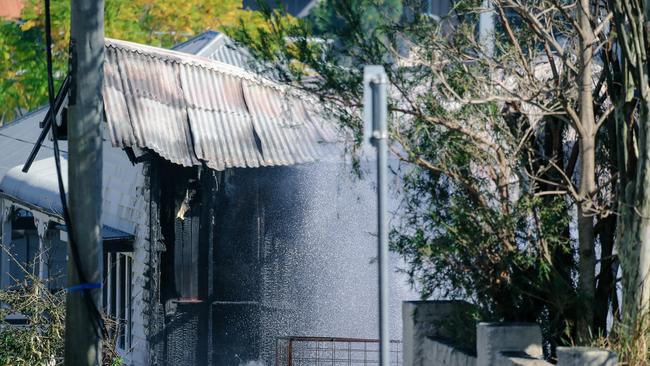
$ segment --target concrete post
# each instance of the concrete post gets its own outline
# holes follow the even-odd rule
[[[601,349],[586,347],[558,347],[557,350],[558,362],[557,366],[616,366],[618,363],[617,355],[613,352]]]
[[[477,326],[477,366],[496,366],[500,352],[522,352],[527,355],[534,358],[543,358],[542,339],[541,329],[539,325],[531,323],[479,323]]]
[[[403,332],[403,362],[404,366],[423,366],[426,364],[425,359],[426,352],[425,347],[425,338],[430,337],[449,338],[454,329],[448,329],[453,320],[464,316],[468,322],[472,321],[469,317],[473,308],[471,304],[461,301],[408,301],[403,303],[402,308]]]
[[[529,356],[522,352],[499,352],[495,366],[552,366],[554,365],[542,359],[537,358]]]

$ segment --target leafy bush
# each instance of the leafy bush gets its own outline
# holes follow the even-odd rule
[[[39,279],[31,275],[26,275],[26,280],[8,289],[0,290],[0,365],[25,366],[45,365],[50,366],[63,364],[65,337],[65,290],[50,292]],[[117,332],[115,332],[117,322],[111,319],[105,318],[105,322],[110,334],[116,335],[104,340],[102,347],[104,366],[118,366],[124,364],[116,349]],[[8,319],[19,319],[21,324],[16,324]]]
[[[52,293],[45,289],[41,283],[28,280],[10,289],[0,291],[0,302],[2,306],[0,310],[0,365],[54,365],[61,362],[64,348],[65,302],[65,291],[60,291]],[[24,325],[13,325],[7,322],[7,317],[25,317]]]

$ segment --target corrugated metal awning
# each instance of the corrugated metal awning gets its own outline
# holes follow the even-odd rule
[[[308,101],[304,95],[239,68],[203,57],[127,42],[107,39],[106,47],[104,102],[107,120],[113,145],[119,147],[136,147],[150,149],[171,162],[185,166],[206,164],[210,168],[221,170],[228,168],[288,165],[311,162],[323,155],[322,143],[336,142],[336,132],[332,125],[319,118],[314,111],[315,103]]]

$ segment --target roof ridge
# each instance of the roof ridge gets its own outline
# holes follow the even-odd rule
[[[213,36],[212,40],[219,38],[219,36],[223,33],[209,29],[201,33],[196,35],[183,42],[176,44],[170,48],[173,50],[176,50],[190,44],[194,42],[200,41],[202,39],[207,37],[208,36]]]
[[[107,48],[112,48],[134,53],[154,59],[162,61],[174,62],[181,64],[197,67],[236,77],[284,92],[288,89],[293,89],[289,86],[280,84],[256,74],[242,68],[206,57],[163,48],[146,45],[133,42],[114,39],[109,38],[105,38]]]

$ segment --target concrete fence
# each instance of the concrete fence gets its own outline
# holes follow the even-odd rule
[[[404,366],[550,366],[554,365],[543,359],[542,336],[539,325],[532,323],[477,323],[471,315],[474,310],[471,304],[460,301],[415,301],[403,303],[403,352]],[[617,366],[617,358],[615,354],[605,350],[582,347],[559,347],[557,350],[558,366]]]

